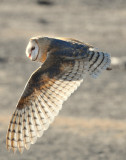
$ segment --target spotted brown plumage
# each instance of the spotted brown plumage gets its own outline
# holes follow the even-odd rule
[[[14,112],[11,119],[8,130],[7,134],[6,143],[8,150],[12,149],[14,153],[18,149],[22,154],[24,148],[29,149],[31,144],[36,143],[37,137],[41,137],[43,133],[49,126],[53,121],[58,114],[62,107],[63,102],[78,88],[87,74],[88,74],[95,78],[104,70],[110,69],[110,58],[109,54],[97,51],[91,46],[70,38],[56,38],[40,37],[36,37],[31,39],[27,47],[26,52],[27,57],[34,61],[38,61],[42,63],[39,69],[33,73],[28,82]]]

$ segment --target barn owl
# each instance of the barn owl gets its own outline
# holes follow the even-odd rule
[[[95,78],[104,70],[109,70],[111,61],[109,54],[97,51],[91,46],[74,39],[66,38],[59,38],[39,37],[31,38],[26,49],[26,54],[29,59],[33,61],[37,61],[43,63],[31,76],[26,85],[23,93],[12,116],[7,133],[6,140],[6,145],[8,150],[12,149],[14,153],[18,149],[22,154],[24,148],[29,149],[31,144],[35,144],[37,137],[41,137],[44,131],[48,129],[49,125],[53,122],[54,119],[58,114],[62,107],[63,102],[67,100],[67,99],[80,85],[87,74]]]

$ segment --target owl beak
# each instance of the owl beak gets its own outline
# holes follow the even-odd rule
[[[28,57],[31,58],[31,54],[30,53]]]

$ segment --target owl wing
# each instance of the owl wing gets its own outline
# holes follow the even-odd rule
[[[77,44],[77,40],[76,43],[75,48],[66,48],[61,51],[63,52],[59,51],[55,51],[54,54],[54,55],[59,56],[65,59],[70,60],[82,60],[82,61],[84,60],[87,65],[88,70],[87,70],[89,75],[94,78],[96,78],[101,74],[103,70],[111,70],[111,58],[109,54],[107,53],[106,53],[99,51],[91,46],[87,44],[83,44],[83,45],[78,44],[79,42]],[[72,41],[71,38],[70,40]]]
[[[7,148],[8,150],[12,149],[14,153],[17,149],[21,152],[23,152],[24,148],[29,149],[30,145],[36,142],[37,138],[42,136],[43,132],[47,129],[54,119],[54,118],[59,112],[62,107],[63,102],[74,92],[83,80],[83,75],[85,75],[86,67],[85,62],[82,60],[73,61],[67,60],[62,62],[63,61],[59,60],[55,60],[55,65],[48,62],[46,63],[33,74],[28,82],[22,95],[18,103],[15,111],[12,116],[9,126],[7,134],[6,142]],[[49,66],[46,64],[50,64],[52,65]]]
[[[9,126],[7,134],[6,143],[8,150],[12,149],[14,153],[18,149],[22,154],[24,148],[29,149],[30,145],[36,142],[37,137],[41,137],[43,133],[49,126],[53,122],[54,118],[59,112],[62,107],[63,102],[74,92],[81,83],[87,72],[88,73],[98,75],[99,71],[106,69],[110,64],[110,59],[108,55],[109,54],[90,52],[87,57],[88,58],[83,57],[79,58],[74,57],[72,60],[67,57],[61,58],[61,56],[54,56],[54,58],[48,58],[42,66],[33,74],[28,82],[22,95],[18,103],[15,111],[12,116]]]

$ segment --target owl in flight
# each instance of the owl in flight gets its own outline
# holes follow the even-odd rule
[[[74,39],[66,38],[60,38],[38,37],[34,37],[36,38],[31,38],[26,49],[26,53],[27,57],[33,61],[37,61],[43,64],[33,73],[28,81],[23,93],[12,116],[7,133],[6,142],[7,148],[8,150],[12,149],[14,153],[18,149],[22,154],[24,148],[29,149],[31,144],[35,144],[37,137],[41,137],[43,133],[49,126],[53,121],[55,116],[57,116],[62,107],[63,102],[67,100],[67,99],[80,85],[87,74],[95,78],[104,70],[110,70],[110,64],[111,62],[109,54],[97,51],[91,46]]]

